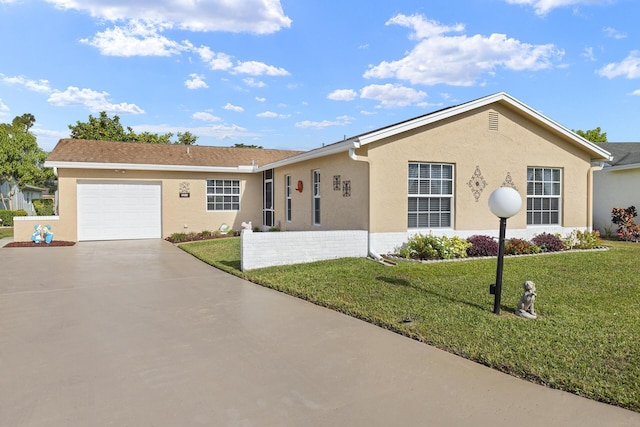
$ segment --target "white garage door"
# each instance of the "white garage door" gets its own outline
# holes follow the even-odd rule
[[[77,207],[78,241],[101,240],[112,240],[161,238],[161,185],[157,183],[135,183],[79,182],[77,186]]]

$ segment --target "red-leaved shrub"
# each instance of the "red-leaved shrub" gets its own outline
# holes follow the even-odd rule
[[[497,241],[493,237],[485,235],[474,235],[467,238],[467,241],[473,245],[467,249],[467,255],[471,257],[492,256],[497,256],[498,252],[498,245]]]
[[[544,232],[537,235],[532,239],[532,243],[538,246],[541,252],[553,252],[565,250],[565,246],[561,238],[553,234]]]
[[[511,255],[534,254],[540,252],[540,248],[536,245],[528,241],[521,239],[513,238],[506,241],[505,242],[504,254]]]

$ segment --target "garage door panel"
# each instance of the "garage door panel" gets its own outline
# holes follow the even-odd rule
[[[161,238],[161,185],[157,183],[124,183],[82,182],[77,185],[78,213],[78,240],[117,240],[130,239]]]

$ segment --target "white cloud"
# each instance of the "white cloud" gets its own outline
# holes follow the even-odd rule
[[[203,62],[207,63],[211,70],[226,70],[230,69],[233,65],[232,56],[227,54],[218,52],[214,52],[207,46],[194,47],[190,42],[184,42],[184,45],[190,50],[197,53],[200,57]]]
[[[2,114],[9,111],[10,110],[8,106],[0,99],[0,114]]]
[[[603,31],[607,37],[613,38],[616,39],[623,39],[627,37],[627,34],[621,32],[611,27],[606,27],[602,29],[604,30]]]
[[[603,77],[611,79],[615,77],[622,76],[629,79],[640,78],[640,50],[635,50],[630,52],[628,56],[625,59],[618,63],[610,63],[596,72]]]
[[[39,128],[37,123],[31,130],[34,135],[36,135],[38,144],[44,151],[49,152],[53,149],[59,140],[64,138],[68,138],[70,134],[68,128],[64,131]]]
[[[17,85],[21,85],[30,90],[35,92],[44,93],[50,93],[52,90],[47,80],[33,80],[27,79],[22,76],[18,76],[10,77],[0,74],[0,77],[2,77],[2,81],[8,84]]]
[[[161,24],[137,20],[130,20],[127,26],[123,27],[117,26],[98,33],[92,39],[81,39],[80,41],[96,48],[104,55],[128,57],[135,56],[168,56],[175,55],[188,48],[188,45],[181,44],[171,40],[161,35],[159,33],[171,27],[167,24]]]
[[[262,97],[256,97],[255,100],[262,103],[266,101],[266,98]]]
[[[197,112],[192,115],[194,119],[203,121],[208,122],[217,122],[222,121],[222,119],[208,112]]]
[[[257,61],[247,61],[245,62],[239,62],[233,69],[233,73],[243,74],[247,74],[256,76],[260,75],[279,76],[287,76],[291,74],[283,68],[280,68],[262,63]]]
[[[592,62],[596,60],[596,59],[593,53],[593,48],[591,47],[586,47],[583,51],[581,55],[583,57]]]
[[[636,96],[640,96],[640,89],[636,89],[638,90],[635,90],[630,94]]]
[[[243,81],[246,85],[251,87],[260,88],[266,87],[266,85],[264,82],[255,80],[256,79],[250,78],[247,78],[243,79]]]
[[[371,85],[364,87],[361,91],[361,98],[379,101],[381,106],[386,108],[403,107],[412,105],[425,106],[426,104],[423,100],[428,96],[425,92],[417,90],[397,84],[386,84],[384,85]]]
[[[132,19],[152,21],[171,24],[179,28],[194,31],[211,31],[248,32],[258,34],[269,34],[291,26],[291,19],[284,14],[280,0],[247,0],[239,1],[217,0],[200,1],[182,0],[165,0],[160,2],[152,0],[45,0],[61,9],[75,10],[87,13],[96,18],[113,22]]]
[[[394,24],[410,28],[412,28],[414,32],[410,35],[410,39],[420,40],[433,37],[452,32],[462,32],[465,28],[463,24],[456,24],[453,26],[445,26],[434,20],[425,19],[422,15],[413,15],[409,16],[400,14],[395,16],[385,23],[386,26]]]
[[[576,5],[603,4],[610,2],[612,0],[505,0],[510,4],[527,5],[533,7],[537,15],[542,16],[546,15],[550,11],[556,8]]]
[[[241,106],[236,106],[230,103],[228,103],[223,107],[225,110],[239,112],[244,112],[244,108],[240,107]]]
[[[307,120],[295,123],[295,127],[304,128],[323,129],[327,127],[336,126],[345,126],[351,124],[354,118],[345,115],[337,117],[334,121],[325,120],[320,122]]]
[[[92,112],[99,112],[104,111],[113,114],[143,114],[144,110],[134,104],[124,103],[114,104],[108,101],[109,92],[99,92],[84,88],[80,89],[76,87],[70,86],[64,92],[56,91],[51,94],[47,101],[52,105],[57,106],[85,106]]]
[[[198,142],[202,142],[204,138],[208,137],[220,140],[240,138],[252,138],[260,135],[249,132],[244,128],[236,125],[219,124],[207,126],[188,127],[182,127],[172,126],[164,124],[156,125],[143,124],[132,126],[135,132],[148,132],[162,134],[172,132],[174,135],[178,132],[183,132],[187,131],[199,137]]]
[[[268,111],[265,112],[256,114],[256,117],[265,118],[278,118],[283,119],[291,117],[290,115],[284,114],[279,114],[274,112]]]
[[[192,78],[185,81],[185,86],[189,89],[199,89],[208,88],[208,86],[204,80],[204,76],[203,75],[199,75],[195,73],[188,75]]]
[[[210,127],[203,132],[204,135],[212,136],[218,139],[231,139],[236,137],[240,137],[257,136],[254,134],[246,132],[246,129],[241,127],[237,125],[216,125]]]
[[[375,66],[371,66],[364,74],[364,78],[395,78],[417,84],[431,85],[442,84],[457,86],[472,86],[485,74],[491,74],[499,67],[517,71],[549,69],[553,66],[552,61],[563,56],[564,52],[556,48],[553,44],[533,45],[499,34],[466,36],[468,35],[448,36],[444,34],[451,31],[459,32],[465,28],[460,23],[452,27],[442,25],[418,15],[410,16],[398,15],[387,22],[406,26],[414,30],[410,36],[418,40],[417,45],[400,60],[388,62],[384,61]]]
[[[351,89],[337,89],[330,93],[327,97],[328,99],[342,101],[350,101],[354,100],[357,96],[357,92]]]

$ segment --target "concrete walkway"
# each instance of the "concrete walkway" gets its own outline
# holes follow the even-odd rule
[[[200,262],[165,241],[82,242],[73,247],[1,248],[0,256],[0,426],[313,426],[639,426],[639,414],[524,382],[352,318],[227,275]]]

